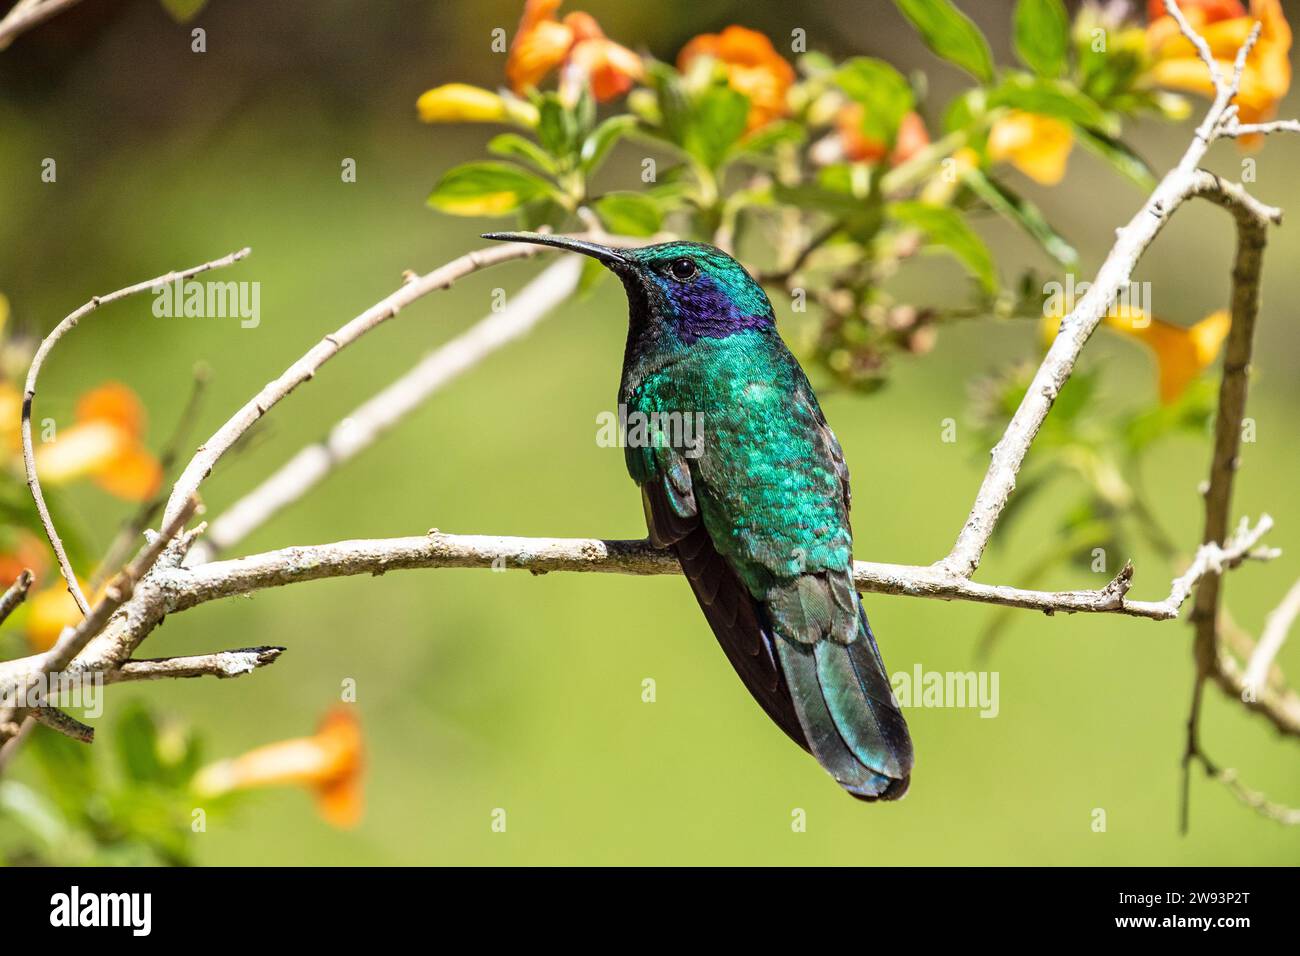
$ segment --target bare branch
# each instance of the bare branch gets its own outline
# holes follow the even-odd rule
[[[117,575],[106,589],[104,596],[92,611],[76,628],[66,629],[44,658],[44,674],[63,670],[102,629],[112,615],[132,596],[135,586],[156,563],[166,548],[179,533],[197,508],[197,499],[191,498],[184,506],[125,569]]]
[[[217,652],[205,655],[150,659],[132,659],[104,676],[106,683],[212,676],[222,679],[238,677],[275,662],[286,648],[277,646],[261,646]]]
[[[1186,18],[1175,0],[1164,0],[1164,4],[1167,14],[1174,18],[1183,34],[1193,45],[1202,61],[1206,64],[1216,91],[1221,90],[1225,82],[1221,71],[1208,43],[1193,27]]]
[[[336,354],[385,321],[397,315],[400,310],[430,292],[448,288],[456,281],[483,268],[511,260],[528,258],[537,255],[542,247],[523,243],[503,243],[464,255],[424,275],[409,279],[397,290],[324,338],[243,406],[201,446],[173,487],[164,515],[165,520],[171,519],[189,496],[193,495],[221,458],[245,432],[273,407],[301,384],[314,377],[317,371]]]
[[[1294,120],[1282,120],[1262,123],[1248,124],[1242,124],[1234,122],[1227,124],[1221,129],[1221,135],[1232,138],[1251,136],[1266,135],[1282,132],[1300,133],[1300,121]]]
[[[1236,533],[1221,546],[1213,541],[1202,544],[1188,568],[1182,575],[1174,580],[1169,597],[1162,603],[1167,607],[1177,609],[1188,599],[1196,585],[1210,576],[1218,576],[1249,558],[1268,560],[1278,556],[1279,552],[1274,549],[1257,549],[1258,542],[1272,527],[1272,518],[1263,514],[1252,530],[1247,520],[1243,519]]]
[[[6,49],[18,35],[31,29],[62,11],[76,4],[80,0],[19,0],[0,21],[0,51]]]
[[[161,570],[157,578],[168,613],[209,601],[309,580],[419,568],[468,568],[523,569],[538,575],[554,571],[650,575],[682,573],[675,556],[642,540],[568,539],[444,534],[433,530],[427,536],[349,541],[284,549],[191,567]],[[934,567],[855,562],[855,585],[860,591],[947,600],[961,600],[1038,610],[1048,613],[1114,613],[1157,620],[1174,619],[1196,580],[1236,565],[1247,558],[1271,556],[1251,551],[1260,537],[1272,526],[1267,516],[1252,529],[1246,529],[1224,549],[1208,546],[1201,550],[1191,568],[1175,583],[1168,598],[1154,603],[1127,600],[1133,569],[1128,565],[1106,587],[1094,590],[1048,592],[977,583]]]
[[[1262,687],[1265,683],[1274,659],[1284,643],[1292,626],[1300,612],[1300,580],[1296,581],[1279,605],[1268,617],[1259,641],[1251,655],[1243,680],[1248,687]]]
[[[166,494],[159,493],[141,505],[123,525],[100,561],[91,579],[92,592],[125,560],[141,534],[150,527],[166,502]],[[196,421],[210,377],[210,371],[204,363],[194,365],[190,394],[172,432],[159,455],[160,472],[165,476],[170,474],[182,446]]]
[[[21,429],[23,454],[28,486],[47,536],[54,551],[69,592],[75,600],[83,615],[90,614],[90,607],[73,571],[62,542],[55,528],[43,495],[36,469],[31,426],[32,403],[36,393],[36,383],[45,360],[56,344],[87,315],[101,306],[138,293],[151,291],[179,280],[184,280],[207,271],[233,264],[248,255],[249,249],[245,248],[221,258],[178,272],[174,272],[123,288],[103,296],[96,296],[63,319],[41,343],[34,355],[27,375],[22,408]]]
[[[214,520],[207,536],[189,553],[187,564],[202,564],[241,540],[287,506],[301,498],[329,474],[367,448],[434,393],[498,349],[527,334],[576,289],[582,265],[574,256],[564,256],[548,267],[508,301],[505,308],[482,319],[470,329],[425,356],[415,367],[344,417],[323,441],[307,446],[273,474]]]
[[[1236,770],[1229,768],[1225,768],[1211,773],[1212,777],[1225,784],[1241,802],[1263,816],[1287,826],[1300,825],[1300,809],[1290,808],[1269,800],[1264,794],[1250,789],[1240,782]]]
[[[29,708],[27,713],[33,721],[80,742],[89,744],[93,742],[95,729],[79,721],[55,707],[46,705]]]
[[[1166,175],[1133,219],[1117,232],[1117,240],[1087,292],[1063,320],[1058,333],[1001,439],[990,453],[992,459],[968,517],[950,553],[939,563],[948,571],[965,576],[973,574],[1014,487],[1026,454],[1088,339],[1130,281],[1135,265],[1177,208],[1188,198],[1203,194],[1237,210],[1243,203],[1252,217],[1268,208],[1247,197],[1243,190],[1225,192],[1222,182],[1197,168],[1212,142],[1221,134],[1225,115],[1236,116],[1229,112],[1250,49],[1259,33],[1259,24],[1239,52],[1231,81],[1225,81],[1204,40],[1195,33],[1172,0],[1166,0],[1166,7],[1200,51],[1210,69],[1219,93],[1178,165]],[[1281,213],[1269,209],[1266,218],[1275,222]]]
[[[4,622],[17,607],[23,603],[27,596],[33,580],[32,572],[28,569],[24,569],[15,581],[0,597],[0,625]]]

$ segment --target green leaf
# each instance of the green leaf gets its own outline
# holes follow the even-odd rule
[[[647,67],[647,72],[655,91],[662,122],[662,134],[669,142],[684,148],[690,123],[691,108],[690,102],[677,71],[668,65],[652,60]]]
[[[1119,130],[1118,120],[1070,83],[1064,81],[1039,78],[1024,74],[1017,74],[1009,77],[989,94],[989,105],[1008,107],[1055,118],[1090,129],[1102,131],[1110,136],[1117,135]]]
[[[1013,42],[1017,54],[1023,63],[1044,77],[1053,78],[1060,76],[1067,64],[1067,53],[1069,45],[1069,18],[1061,0],[1019,0],[1014,15]]]
[[[502,162],[483,161],[467,163],[449,170],[436,185],[427,200],[428,205],[445,213],[464,216],[497,216],[511,213],[528,201],[551,192],[550,183],[518,166]]]
[[[589,257],[583,257],[583,263],[576,294],[580,300],[588,298],[603,279],[610,274],[609,270],[597,260]]]
[[[600,166],[609,152],[620,138],[636,126],[636,117],[624,114],[610,117],[597,126],[582,144],[580,152],[580,162],[582,170],[587,173],[591,173]]]
[[[557,231],[563,231],[564,225],[569,217],[569,210],[556,201],[550,194],[526,203],[519,211],[521,227],[529,231],[537,231],[544,227],[549,227]]]
[[[93,813],[93,805],[86,796],[102,792],[103,784],[92,754],[94,748],[44,727],[36,727],[27,746],[39,765],[45,782],[44,792],[56,802],[69,820],[83,820]]]
[[[144,783],[158,783],[165,777],[165,771],[159,756],[157,727],[151,714],[142,704],[129,704],[117,721],[115,729],[115,742],[123,769],[130,779]]]
[[[719,84],[706,89],[694,103],[684,144],[688,152],[711,170],[718,168],[731,148],[744,134],[750,103],[746,96],[726,85]]]
[[[488,152],[509,159],[513,159],[528,163],[544,173],[552,174],[556,173],[556,164],[550,155],[536,143],[518,134],[509,132],[496,135],[487,145]]]
[[[1205,436],[1217,404],[1218,382],[1212,377],[1207,375],[1193,381],[1177,401],[1169,405],[1159,404],[1137,413],[1124,427],[1124,440],[1127,450],[1134,455],[1141,452],[1162,438],[1179,432],[1196,436]]]
[[[994,69],[993,60],[987,41],[972,21],[948,0],[895,0],[895,5],[918,31],[929,48],[938,55],[960,67],[986,83],[992,81]]]
[[[888,146],[894,144],[901,121],[914,106],[914,94],[906,79],[891,65],[881,60],[868,57],[856,57],[847,61],[836,74],[835,81],[846,95],[863,107],[862,132],[867,139]]]
[[[0,818],[7,818],[18,823],[33,837],[40,841],[47,852],[54,850],[71,839],[71,832],[67,822],[57,806],[46,797],[24,784],[10,780],[0,782]]]
[[[1080,142],[1088,149],[1104,159],[1145,193],[1151,192],[1156,187],[1156,179],[1146,162],[1129,147],[1118,139],[1084,128],[1076,128]]]
[[[1003,184],[977,169],[970,169],[963,176],[963,180],[973,193],[995,211],[1022,228],[1043,247],[1050,256],[1067,268],[1077,266],[1078,254],[1068,241],[1053,229],[1036,205],[1015,193]]]
[[[565,158],[573,156],[577,148],[577,125],[574,117],[555,93],[546,93],[541,96],[538,104],[539,118],[537,130],[539,140],[544,150],[552,156]]]
[[[207,0],[161,0],[162,6],[171,17],[179,23],[185,23],[191,20],[199,14],[207,4]]]
[[[776,121],[767,124],[744,136],[736,146],[736,151],[751,154],[762,154],[769,153],[779,145],[788,144],[800,144],[806,137],[806,131],[800,124],[788,121]]]
[[[999,284],[993,258],[985,243],[953,208],[925,203],[918,200],[909,200],[889,204],[888,213],[893,220],[918,229],[925,234],[929,242],[949,250],[979,282],[984,291],[991,295],[996,294]]]
[[[605,227],[615,233],[634,236],[649,236],[658,231],[662,223],[663,214],[659,203],[649,196],[633,192],[611,192],[595,201],[594,206]]]

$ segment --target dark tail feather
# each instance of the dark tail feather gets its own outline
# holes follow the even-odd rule
[[[812,645],[793,643],[779,636],[775,637],[782,668],[806,738],[814,756],[850,794],[865,800],[897,799],[907,791],[913,762],[912,744],[864,612],[860,608],[857,638],[846,645],[825,638]]]

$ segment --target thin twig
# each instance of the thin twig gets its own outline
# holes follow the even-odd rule
[[[190,552],[186,564],[202,564],[235,544],[320,483],[331,472],[367,448],[440,389],[498,349],[528,333],[577,287],[582,266],[575,256],[564,256],[548,267],[510,299],[500,312],[492,313],[460,335],[425,356],[416,366],[344,417],[323,440],[302,449],[282,467],[211,522],[209,533]]]
[[[81,319],[101,306],[138,293],[150,291],[168,284],[235,263],[245,257],[250,250],[246,248],[218,259],[178,272],[171,272],[153,279],[120,289],[103,296],[96,296],[66,317],[45,338],[35,352],[27,376],[22,407],[21,429],[23,454],[28,486],[47,536],[53,549],[69,591],[84,616],[90,614],[90,607],[72,568],[61,539],[56,531],[42,492],[36,468],[31,425],[32,403],[36,393],[37,381],[45,359],[65,334],[77,326]]]
[[[1250,657],[1243,680],[1250,687],[1259,687],[1265,684],[1272,664],[1285,641],[1291,628],[1300,612],[1300,580],[1296,580],[1280,604],[1268,617],[1259,641]]]
[[[17,607],[23,603],[27,596],[33,580],[31,569],[24,569],[0,598],[0,625],[4,622]]]
[[[75,4],[80,0],[19,0],[0,22],[0,51],[6,49],[18,35],[29,30]]]
[[[1221,91],[1224,84],[1224,79],[1216,59],[1208,43],[1195,29],[1186,18],[1175,0],[1164,0],[1166,13],[1174,18],[1183,34],[1193,45],[1202,61],[1206,64],[1216,91]]]
[[[1221,135],[1232,138],[1265,135],[1282,132],[1300,133],[1300,121],[1294,120],[1281,120],[1269,122],[1249,124],[1231,123],[1225,125],[1221,131]]]
[[[161,491],[143,504],[123,525],[105,553],[91,578],[90,588],[93,592],[124,561],[144,530],[150,527],[166,502],[166,492]],[[160,470],[165,480],[170,474],[182,447],[194,427],[210,377],[210,371],[205,364],[199,363],[194,366],[190,395],[159,457]]]
[[[286,648],[278,646],[258,646],[194,656],[148,659],[131,659],[105,676],[105,683],[213,676],[222,679],[242,676],[276,661]]]
[[[117,610],[131,598],[136,584],[149,572],[165,549],[180,532],[197,507],[197,499],[191,498],[172,520],[108,586],[102,599],[88,615],[74,628],[66,628],[53,647],[39,658],[40,664],[24,676],[26,683],[21,686],[6,686],[3,699],[13,699],[12,694],[24,694],[34,682],[53,673],[63,671],[104,627]],[[30,715],[37,707],[0,708],[0,742],[6,741],[13,735],[2,728],[11,727],[17,718]]]
[[[164,513],[168,520],[199,487],[221,458],[243,434],[274,406],[304,382],[310,380],[322,366],[343,349],[426,294],[449,287],[456,281],[481,269],[504,262],[536,256],[543,247],[524,243],[506,243],[474,251],[428,273],[408,280],[397,290],[324,338],[249,401],[218,429],[198,450],[174,485]]]
[[[1225,784],[1241,802],[1263,816],[1283,825],[1291,826],[1300,825],[1300,809],[1288,807],[1269,800],[1264,794],[1246,787],[1239,779],[1236,770],[1229,768],[1224,768],[1212,774],[1214,778]]]

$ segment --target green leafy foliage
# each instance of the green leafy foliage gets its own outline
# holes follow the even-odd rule
[[[1040,244],[1044,251],[1063,266],[1072,268],[1078,265],[1078,254],[1071,244],[1050,225],[1038,207],[980,169],[971,169],[963,175],[964,181],[974,194],[996,212],[1019,226]]]
[[[1059,77],[1067,67],[1070,38],[1068,16],[1062,0],[1019,0],[1015,9],[1013,29],[1013,43],[1017,54],[1023,63],[1040,75],[1049,78]]]
[[[986,294],[996,294],[999,283],[993,257],[986,244],[955,210],[918,201],[904,201],[890,204],[886,210],[892,219],[922,231],[933,245],[952,253],[977,280]]]
[[[1129,147],[1120,140],[1086,128],[1078,128],[1076,132],[1082,145],[1098,155],[1146,194],[1156,187],[1156,179],[1146,162]]]
[[[836,73],[836,83],[851,99],[862,106],[862,132],[866,138],[890,146],[895,141],[901,121],[914,107],[913,91],[905,78],[892,66],[881,60],[868,57],[856,57],[846,62]]]
[[[107,734],[109,746],[83,744],[39,726],[25,746],[41,772],[42,789],[11,780],[0,781],[0,852],[7,863],[50,865],[184,865],[192,862],[192,813],[197,801],[188,788],[202,756],[199,742],[188,728],[173,722],[160,722],[153,713],[136,703],[120,710]],[[202,805],[206,815],[221,815],[231,803],[209,800]]]
[[[542,173],[552,175],[557,172],[557,164],[555,158],[538,144],[516,133],[502,133],[490,140],[487,146],[488,151],[495,155],[529,164]]]
[[[1119,132],[1119,121],[1076,87],[1068,82],[1035,77],[1025,74],[1013,74],[1006,77],[1003,82],[989,92],[988,103],[994,107],[1002,106],[1051,117],[1088,129],[1094,129],[1113,136]]]
[[[490,161],[479,161],[463,164],[448,171],[435,186],[427,201],[430,206],[443,212],[465,216],[498,216],[515,212],[526,203],[551,191],[551,187],[546,180],[514,164]]]
[[[865,390],[880,387],[893,354],[924,354],[945,323],[975,317],[1038,315],[1042,280],[1025,271],[1011,289],[1001,287],[997,260],[981,235],[978,218],[989,211],[1021,228],[1060,267],[1077,268],[1079,257],[1063,223],[1050,223],[1039,206],[1007,185],[1006,165],[1042,182],[1078,142],[1134,184],[1151,187],[1151,172],[1121,138],[1123,120],[1137,114],[1173,115],[1178,105],[1151,85],[1143,25],[1089,4],[1080,8],[1072,23],[1064,0],[1018,0],[1006,26],[1020,67],[999,68],[985,37],[961,8],[949,0],[896,0],[896,6],[929,48],[973,78],[943,109],[940,127],[927,126],[926,78],[907,76],[880,57],[835,58],[816,50],[800,54],[791,72],[778,45],[751,33],[733,39],[746,50],[687,58],[682,68],[646,56],[627,98],[598,106],[568,64],[555,90],[532,90],[525,110],[513,104],[507,115],[518,128],[492,138],[488,151],[505,162],[472,163],[447,172],[429,199],[434,208],[463,215],[513,215],[525,229],[582,230],[595,215],[606,230],[635,238],[664,233],[727,246],[773,286],[803,289],[820,313],[810,357],[843,383]],[[940,307],[899,300],[891,285],[894,275],[935,253],[953,256],[975,280],[968,305]],[[637,160],[611,171],[607,160],[622,143],[635,143]],[[1059,121],[1000,128],[1018,112]],[[587,265],[579,285],[584,295],[600,280],[599,267]],[[990,151],[994,132],[1010,133],[1014,147]]]
[[[664,214],[659,203],[648,195],[631,192],[615,192],[607,194],[596,201],[595,208],[606,228],[612,232],[635,236],[651,236],[660,229]]]
[[[976,79],[986,83],[992,80],[994,71],[992,55],[986,39],[973,22],[949,0],[895,0],[896,6],[918,31],[929,48],[938,55],[972,74]]]

